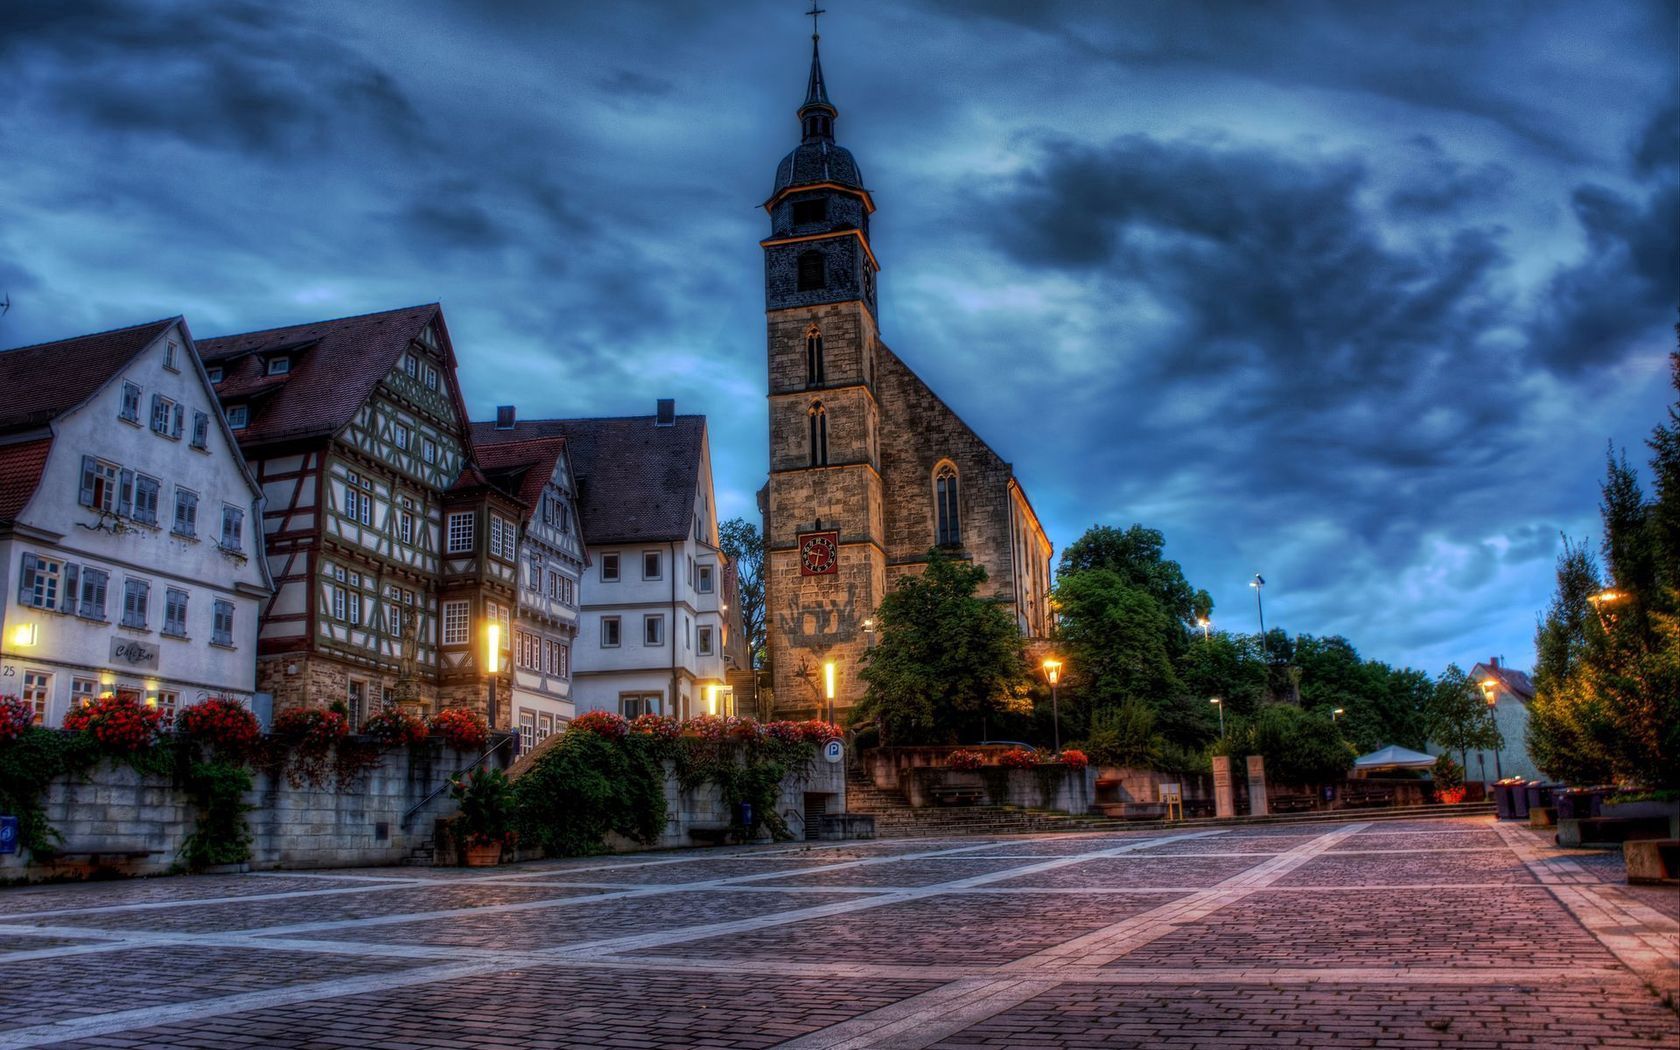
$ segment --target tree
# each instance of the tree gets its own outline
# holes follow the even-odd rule
[[[1455,664],[1451,664],[1437,679],[1424,715],[1429,738],[1444,749],[1460,752],[1461,765],[1467,765],[1467,750],[1497,750],[1504,744],[1489,706],[1478,685]]]
[[[1094,570],[1106,570],[1116,574],[1128,585],[1144,591],[1181,623],[1188,624],[1211,613],[1213,603],[1206,590],[1192,590],[1178,562],[1163,558],[1165,540],[1161,532],[1135,524],[1125,530],[1107,526],[1095,526],[1064,550],[1057,573],[1058,577]]]
[[[1285,784],[1309,784],[1342,779],[1356,756],[1355,748],[1340,736],[1335,722],[1327,712],[1308,712],[1289,703],[1263,706],[1247,728],[1249,752],[1261,754],[1265,760],[1268,779]]]
[[[1611,762],[1604,745],[1609,728],[1597,704],[1581,691],[1581,675],[1589,647],[1588,627],[1595,619],[1589,598],[1602,589],[1597,565],[1583,544],[1574,543],[1565,535],[1556,568],[1557,587],[1551,603],[1536,632],[1535,696],[1530,704],[1526,736],[1527,749],[1539,769],[1551,778],[1574,784],[1594,784],[1608,781],[1612,777]]]
[[[719,525],[720,546],[735,568],[738,584],[737,598],[753,669],[765,667],[767,657],[765,589],[763,577],[764,540],[757,526],[743,518],[734,518]]]
[[[1021,636],[1012,616],[996,602],[975,596],[987,577],[985,569],[933,549],[923,574],[903,577],[875,612],[879,642],[869,653],[861,677],[867,685],[865,696],[853,710],[852,725],[878,724],[883,744],[949,743],[978,739],[986,720],[1025,709],[1029,674]]]

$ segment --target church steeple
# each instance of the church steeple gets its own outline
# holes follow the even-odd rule
[[[813,31],[813,53],[806,97],[798,112],[803,131],[803,141],[807,143],[820,140],[833,142],[832,125],[838,111],[829,101],[821,67],[819,49],[820,35]]]

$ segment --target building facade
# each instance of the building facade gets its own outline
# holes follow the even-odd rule
[[[563,437],[495,442],[494,435],[514,429],[514,408],[501,408],[496,423],[473,423],[474,454],[482,471],[497,487],[521,501],[522,518],[518,524],[517,575],[510,655],[512,726],[518,730],[524,750],[563,728],[575,714],[572,692],[573,650],[579,629],[581,580],[589,564],[577,507],[574,477]]]
[[[1529,715],[1528,706],[1534,697],[1534,687],[1527,673],[1506,666],[1500,657],[1493,657],[1478,663],[1470,670],[1470,678],[1491,701],[1495,723],[1503,743],[1498,750],[1471,751],[1467,756],[1466,779],[1491,782],[1502,777],[1541,778],[1541,774],[1527,750],[1526,737]]]
[[[709,444],[704,416],[678,416],[671,401],[660,401],[655,416],[594,419],[511,421],[505,429],[479,427],[474,433],[480,449],[538,438],[563,438],[574,474],[588,568],[580,580],[580,619],[572,653],[572,699],[577,712],[606,709],[629,717],[652,712],[684,718],[706,713],[736,713],[729,672],[745,649],[738,643],[739,611],[726,600],[724,578],[731,568],[719,545]]]
[[[344,701],[357,725],[381,702],[399,702],[422,714],[450,704],[468,704],[488,713],[485,625],[511,617],[516,544],[508,537],[520,509],[472,471],[465,409],[456,378],[457,360],[440,306],[427,305],[205,340],[200,347],[229,423],[266,498],[261,531],[276,590],[263,612],[257,664],[258,689],[273,694],[276,710]],[[506,660],[499,660],[498,696],[509,696]],[[505,700],[498,723],[506,727]]]
[[[989,595],[1007,606],[1028,638],[1048,634],[1051,545],[1013,469],[881,340],[877,322],[878,264],[870,243],[869,223],[876,206],[849,151],[834,142],[835,106],[829,101],[815,41],[805,102],[798,111],[802,141],[779,165],[768,202],[771,233],[764,241],[770,433],[769,481],[760,498],[765,520],[767,630],[776,711],[787,716],[812,716],[826,707],[825,663],[836,666],[835,710],[842,712],[863,696],[860,668],[872,613],[898,579],[920,571],[934,547],[985,566]]]
[[[0,553],[0,691],[26,699],[44,724],[58,726],[72,705],[115,690],[134,690],[171,720],[179,708],[216,695],[249,701],[254,693],[259,613],[272,589],[260,543],[261,494],[223,417],[186,323],[180,317],[0,354]]]

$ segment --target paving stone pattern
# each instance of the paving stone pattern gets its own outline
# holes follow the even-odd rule
[[[1680,1047],[1680,1017],[1650,990],[1680,987],[1680,925],[1667,899],[1619,885],[1621,870],[1604,855],[1557,851],[1527,831],[1467,819],[1184,832],[1167,830],[742,848],[544,862],[494,869],[362,869],[0,889],[0,1047],[372,1048],[523,1047],[844,1050],[913,1048]]]

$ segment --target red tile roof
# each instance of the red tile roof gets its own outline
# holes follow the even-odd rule
[[[567,451],[564,437],[544,437],[495,443],[486,441],[480,437],[481,430],[494,431],[494,424],[476,423],[471,425],[475,459],[492,480],[523,502],[532,514],[538,509],[543,489],[553,475],[556,463]]]
[[[705,416],[677,416],[673,426],[657,427],[653,416],[584,419],[520,421],[510,430],[497,430],[493,424],[473,424],[473,441],[481,456],[496,445],[548,437],[563,437],[576,480],[582,529],[590,545],[677,541],[688,536],[706,431]]]
[[[238,434],[241,445],[248,448],[274,442],[331,435],[346,425],[371,395],[375,386],[397,366],[402,355],[428,322],[436,318],[449,375],[445,377],[463,424],[466,417],[453,376],[455,361],[438,304],[429,304],[203,340],[196,345],[207,366],[222,366],[224,379],[216,387],[224,405],[250,400],[249,423]],[[264,355],[284,350],[294,353],[289,373],[280,377],[265,376]]]
[[[0,446],[0,525],[6,525],[14,521],[27,504],[38,484],[51,448],[51,437]]]
[[[1479,663],[1471,670],[1471,677],[1479,682],[1485,676],[1494,677],[1504,686],[1505,690],[1526,702],[1533,699],[1535,691],[1532,681],[1527,673],[1503,666],[1496,666],[1486,663]]]
[[[0,434],[44,426],[65,412],[81,404],[180,317],[172,317],[134,326],[0,352],[0,390],[6,393],[0,400]]]

